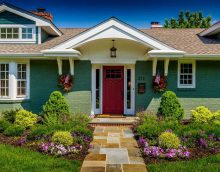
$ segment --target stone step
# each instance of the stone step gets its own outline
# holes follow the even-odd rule
[[[113,118],[96,118],[92,119],[92,120],[89,124],[92,126],[131,126],[137,121],[136,117],[127,117],[119,118],[115,118],[111,117]]]

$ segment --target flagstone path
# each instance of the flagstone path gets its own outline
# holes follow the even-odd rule
[[[147,172],[145,164],[139,150],[138,146],[131,129],[129,127],[121,126],[96,126],[94,132],[94,137],[91,143],[92,147],[89,151],[90,152],[86,157],[81,168],[81,172]]]

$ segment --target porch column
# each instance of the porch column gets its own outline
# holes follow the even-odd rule
[[[74,75],[74,60],[71,58],[69,58],[70,68],[70,74],[73,75]]]
[[[61,58],[57,58],[58,70],[58,74],[61,75],[62,75],[62,62]]]
[[[156,76],[157,62],[157,58],[155,58],[153,59],[152,68],[152,76]]]
[[[167,76],[168,74],[169,62],[169,58],[168,58],[164,60],[164,75]]]

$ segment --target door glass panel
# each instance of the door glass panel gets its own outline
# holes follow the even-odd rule
[[[131,107],[131,69],[127,69],[127,109],[130,109]]]
[[[106,69],[106,77],[107,79],[116,78],[116,79],[119,78],[117,79],[121,78],[121,69]]]
[[[100,69],[96,69],[96,108],[99,109],[100,107]]]

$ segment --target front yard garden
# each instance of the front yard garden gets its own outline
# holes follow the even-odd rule
[[[89,116],[85,114],[70,114],[69,107],[61,93],[56,91],[51,94],[49,99],[42,108],[42,112],[38,115],[32,113],[26,110],[12,110],[3,112],[0,122],[0,139],[1,149],[8,153],[6,154],[7,158],[12,159],[8,162],[22,161],[18,159],[27,159],[29,162],[35,155],[39,158],[33,160],[30,166],[37,168],[37,162],[43,163],[42,159],[47,159],[51,163],[51,167],[53,170],[52,164],[59,160],[53,157],[61,157],[70,160],[69,162],[62,159],[60,160],[60,164],[69,165],[72,163],[71,170],[76,164],[76,170],[87,154],[92,138],[93,129],[87,126],[90,120]],[[9,146],[5,146],[7,145],[19,146],[24,148],[13,148]],[[23,163],[23,165],[29,167],[28,162]],[[40,155],[38,152],[49,156]],[[28,154],[30,154],[30,158],[26,158]],[[49,164],[44,167],[49,168],[50,164]],[[14,164],[19,166],[19,162],[15,163]],[[2,161],[2,166],[4,166],[4,161]],[[63,171],[65,171],[66,167],[63,167]],[[14,153],[15,157],[11,157]],[[43,161],[46,165],[47,161]],[[17,167],[21,169],[25,167]]]
[[[220,111],[214,112],[214,113],[205,107],[201,106],[192,111],[192,115],[191,120],[186,121],[182,120],[184,112],[174,92],[167,91],[163,94],[160,106],[157,114],[153,114],[152,112],[144,111],[138,113],[139,121],[133,129],[137,139],[149,171],[165,171],[173,167],[173,171],[177,171],[178,165],[180,169],[183,164],[188,164],[195,167],[200,164],[209,159],[210,158],[198,160],[197,159],[220,153]],[[220,171],[220,163],[212,165]],[[219,161],[219,155],[216,155],[216,161]],[[163,170],[159,168],[163,166]]]

